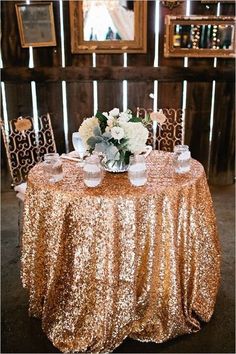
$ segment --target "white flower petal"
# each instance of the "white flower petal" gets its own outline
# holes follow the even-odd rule
[[[146,127],[140,122],[125,122],[127,123],[122,123],[121,125],[124,130],[125,134],[125,139],[126,137],[128,141],[127,145],[127,149],[133,153],[140,153],[144,151],[146,146],[146,143],[148,136],[149,133]]]
[[[125,135],[124,130],[120,127],[116,126],[112,128],[111,129],[111,135],[114,139],[119,140],[121,140],[124,136]]]
[[[126,112],[122,112],[119,117],[118,120],[120,122],[128,122],[131,117],[129,116],[131,115]]]
[[[99,124],[98,119],[95,117],[90,117],[92,118],[88,118],[83,121],[79,129],[79,132],[82,138],[84,145],[85,143],[86,148],[90,148],[89,147],[86,142],[90,137],[94,136],[94,132],[93,132],[95,127],[100,125]]]
[[[107,122],[108,127],[112,128],[111,127],[113,126],[115,119],[114,117],[110,116],[109,115]]]
[[[113,108],[110,112],[109,110],[109,115],[114,116],[112,117],[117,117],[119,114],[119,109],[117,108]]]
[[[107,112],[102,112],[102,113],[107,119],[109,116]]]

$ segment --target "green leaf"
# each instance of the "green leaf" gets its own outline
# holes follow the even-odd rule
[[[124,160],[126,164],[129,164],[129,159],[131,155],[131,152],[130,151],[126,151],[125,153]]]
[[[100,136],[96,137],[93,136],[91,137],[87,140],[87,144],[93,149],[94,149],[96,144],[102,141],[103,141],[102,137],[98,137]]]
[[[120,141],[120,142],[121,143],[116,146],[120,149],[124,149],[123,150],[127,147],[128,143],[128,139],[124,138],[123,137]]]
[[[112,139],[112,137],[110,132],[106,132],[102,134],[102,136],[106,141],[107,139],[110,140]]]
[[[101,112],[97,111],[96,116],[99,120],[101,122],[102,122],[106,123],[107,121],[107,117],[102,114]]]
[[[94,136],[101,136],[102,134],[100,126],[95,126],[93,130]]]
[[[101,112],[97,111],[96,116],[98,118],[100,127],[102,132],[103,133],[104,133],[107,125],[107,117],[102,114]]]
[[[128,121],[131,122],[142,122],[142,120],[138,117],[132,116],[132,118]]]

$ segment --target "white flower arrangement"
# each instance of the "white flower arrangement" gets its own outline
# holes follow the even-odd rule
[[[132,111],[128,110],[125,112],[120,112],[118,108],[115,108],[108,112],[97,112],[96,117],[88,118],[84,120],[79,129],[79,132],[86,147],[90,153],[94,152],[99,153],[106,157],[106,161],[122,161],[127,164],[129,163],[129,158],[131,154],[140,154],[145,150],[149,132],[143,124],[141,119],[135,116],[133,116]]]

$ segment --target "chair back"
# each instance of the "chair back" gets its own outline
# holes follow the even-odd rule
[[[56,152],[56,149],[53,131],[52,129],[50,115],[46,114],[38,118],[38,125],[39,127],[37,135],[34,128],[33,120],[30,116],[24,117],[19,117],[8,122],[9,130],[9,134],[7,134],[2,119],[0,122],[3,139],[6,150],[7,158],[12,180],[12,185],[14,186],[26,181],[30,169],[37,163],[42,161],[45,153]]]
[[[183,144],[183,110],[179,108],[180,109],[168,108],[163,108],[162,111],[166,117],[166,121],[162,125],[156,124],[156,122],[149,121],[146,126],[149,131],[149,135],[148,139],[147,144],[152,146],[154,150],[156,149],[160,150],[169,151],[173,151],[175,145]],[[146,109],[137,107],[137,116],[141,117],[145,121],[147,120],[147,116],[154,110],[150,109]]]

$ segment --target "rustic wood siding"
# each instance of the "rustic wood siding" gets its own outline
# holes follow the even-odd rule
[[[199,160],[204,166],[210,182],[218,184],[228,184],[233,182],[234,168],[234,128],[235,106],[234,79],[234,67],[235,63],[233,59],[217,59],[217,68],[213,67],[214,58],[192,58],[188,60],[188,67],[184,69],[184,58],[164,58],[164,16],[168,14],[177,15],[185,15],[186,7],[186,1],[182,1],[179,6],[171,10],[162,6],[160,2],[159,45],[159,63],[158,68],[154,68],[155,41],[155,1],[148,1],[147,54],[127,54],[127,68],[123,68],[123,54],[96,54],[96,67],[92,68],[92,54],[72,54],[70,48],[69,1],[63,1],[63,9],[65,40],[65,54],[66,68],[61,68],[61,54],[59,1],[53,1],[55,23],[57,42],[57,47],[34,48],[33,52],[35,69],[28,69],[29,50],[21,48],[16,18],[15,1],[2,1],[2,57],[3,61],[2,80],[5,84],[6,89],[7,107],[9,119],[22,115],[32,115],[31,81],[36,81],[37,100],[39,115],[48,112],[52,114],[52,121],[58,152],[65,152],[62,97],[62,81],[66,81],[67,96],[69,145],[71,149],[71,135],[73,131],[77,130],[83,119],[92,115],[94,110],[93,101],[93,81],[97,80],[98,92],[98,110],[106,111],[116,107],[122,108],[123,87],[122,81],[127,79],[127,95],[128,107],[133,110],[138,106],[149,108],[153,107],[153,101],[149,95],[154,90],[154,80],[158,80],[158,108],[182,108],[183,81],[187,79],[187,90],[185,120],[185,141],[190,147],[193,157]],[[199,1],[191,1],[191,15],[216,15],[217,5],[212,4],[207,7]],[[215,100],[212,137],[212,142],[209,141],[210,131],[211,98],[212,94],[213,80],[215,80]],[[221,15],[234,16],[235,12],[235,4],[223,2],[221,6]]]

